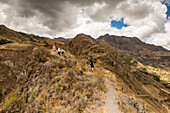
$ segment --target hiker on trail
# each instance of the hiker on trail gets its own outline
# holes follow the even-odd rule
[[[60,57],[61,52],[60,48],[58,48],[58,54]]]
[[[55,53],[56,49],[55,45],[53,45],[52,49]]]
[[[64,55],[64,51],[65,50],[61,49],[61,55]]]
[[[94,64],[91,58],[90,61],[91,72],[93,72],[94,66]]]

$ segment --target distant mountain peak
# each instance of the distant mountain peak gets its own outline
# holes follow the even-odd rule
[[[81,33],[79,34],[75,37],[76,41],[78,39],[85,39],[90,40],[96,43],[98,43],[96,39],[95,39],[89,35],[83,34],[85,33]]]
[[[58,37],[58,39],[65,39],[62,37]]]
[[[77,34],[76,37],[86,37],[87,35],[83,33],[79,33],[81,34]]]
[[[169,51],[167,50],[161,46],[156,46],[152,44],[148,44],[144,42],[142,42],[139,38],[135,37],[118,36],[117,36],[106,34],[102,36],[101,35],[98,39],[97,37],[97,40],[103,40],[108,43],[112,45],[116,45],[116,47],[118,47],[120,49],[125,50],[129,49],[130,51],[134,49],[145,49],[153,51]]]
[[[110,36],[108,33],[103,36]]]

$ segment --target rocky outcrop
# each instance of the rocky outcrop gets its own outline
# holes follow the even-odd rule
[[[134,100],[134,99],[127,96],[121,95],[120,99],[121,98],[121,100],[119,100],[118,104],[119,104],[120,107],[119,107],[121,111],[121,112],[125,113],[129,112],[127,113],[133,113],[131,112],[136,113],[145,113],[149,111],[147,110],[146,109],[144,105],[145,104],[137,100]]]

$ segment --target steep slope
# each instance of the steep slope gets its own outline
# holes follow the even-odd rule
[[[28,41],[30,39],[28,39],[15,31],[10,29],[3,25],[0,25],[0,39],[7,39],[14,42]]]
[[[116,47],[120,49],[127,50],[132,50],[136,52],[137,52],[138,49],[145,49],[153,51],[167,51],[165,52],[169,51],[164,48],[160,46],[150,45],[152,44],[147,44],[138,39],[139,38],[134,37],[130,38],[131,37],[120,36],[116,36],[107,34],[103,36],[101,36],[96,40],[103,40],[110,44],[111,46],[111,44]]]
[[[27,65],[31,58],[30,54],[31,56],[34,47],[33,46],[29,46],[27,47],[23,47],[21,51],[20,49],[16,50],[0,49],[0,102],[14,89],[17,87],[16,82],[18,74],[22,71],[23,67],[23,66]]]
[[[114,53],[112,49],[107,48],[100,44],[97,44],[86,35],[82,34],[78,34],[74,39],[72,39],[68,45],[70,52],[79,58],[90,59],[92,56],[95,62],[96,62],[97,66],[102,67],[109,70],[115,74],[119,82],[117,83],[123,88],[120,88],[121,92],[122,92],[129,95],[135,95],[134,99],[135,98],[141,99],[146,104],[152,106],[151,110],[155,110],[158,112],[160,111],[167,112],[165,108],[164,109],[164,105],[168,106],[170,105],[169,100],[169,89],[168,89],[160,83],[155,80],[150,76],[144,74],[139,71],[135,70],[132,71],[130,67],[123,62],[115,52]],[[154,89],[152,90],[148,89],[150,88]]]
[[[25,65],[27,65],[31,58],[30,58],[33,51],[33,48],[41,46],[45,46],[51,48],[53,44],[54,45],[59,46],[59,45],[63,45],[63,43],[53,39],[42,37],[37,36],[15,31],[10,29],[3,25],[0,25],[0,102],[14,89],[17,87],[16,82],[18,74],[21,72]]]
[[[63,43],[54,39],[51,39],[47,37],[41,37],[37,35],[29,34],[21,32],[13,31],[15,30],[10,29],[4,25],[0,25],[0,42],[3,42],[2,43],[2,44],[0,43],[0,45],[1,45],[4,44],[5,47],[1,48],[3,47],[0,48],[1,49],[6,49],[8,48],[5,45],[7,43],[5,42],[9,43],[8,41],[12,41],[10,42],[9,46],[13,46],[10,48],[7,49],[10,49],[12,48],[15,47],[13,48],[17,47],[15,48],[22,46],[31,44],[32,45],[45,45],[46,47],[50,47],[55,44],[56,46],[60,46],[64,44]]]
[[[147,44],[138,39],[139,38],[133,37],[133,38],[122,36],[116,36],[107,34],[103,36],[100,36],[97,40],[102,44],[111,48],[123,57],[128,57],[133,58],[142,63],[146,65],[150,65],[150,66],[162,68],[166,68],[170,69],[170,51],[163,48],[164,47],[152,45],[151,44]]]
[[[31,61],[26,65],[17,78],[17,88],[10,94],[7,97],[0,107],[0,112],[61,112],[65,113],[86,112],[96,112],[103,111],[103,104],[104,106],[103,98],[105,89],[104,84],[104,79],[99,76],[95,75],[95,73],[91,74],[92,73],[88,74],[84,71],[86,70],[86,65],[83,61],[79,61],[73,56],[66,52],[64,56],[57,56],[57,52],[56,55],[50,55],[50,51],[44,48],[34,48]]]

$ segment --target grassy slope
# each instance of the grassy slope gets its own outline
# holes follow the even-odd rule
[[[99,43],[106,46],[106,47],[110,48],[114,51],[118,53],[119,55],[124,56],[135,59],[143,64],[152,66],[158,68],[165,68],[170,69],[170,51],[164,49],[164,48],[148,44],[145,43],[136,38],[121,37],[115,36],[108,36],[110,37],[105,36],[101,39],[97,39]]]
[[[19,76],[17,82],[18,87],[11,94],[7,96],[6,100],[2,104],[1,108],[1,112],[15,112],[19,111],[20,112],[24,111],[31,112],[52,112],[56,111],[65,112],[86,112],[91,111],[95,112],[103,110],[103,103],[104,105],[103,99],[105,88],[103,79],[99,76],[97,76],[97,72],[91,75],[84,72],[89,69],[85,61],[80,61],[75,59],[75,57],[66,52],[64,56],[59,57],[57,56],[49,55],[49,50],[42,49],[38,50],[38,48],[34,50],[32,56],[33,56],[31,62],[27,65],[23,71],[24,73]]]
[[[86,37],[86,35],[81,34],[77,36],[69,43],[70,52],[75,55],[81,58],[89,59],[90,57],[94,57],[93,59],[103,67],[106,69],[110,70],[111,72],[115,73],[116,77],[126,85],[122,85],[122,87],[125,92],[126,93],[129,91],[124,89],[129,89],[132,91],[131,94],[135,94],[137,98],[139,98],[141,99],[152,106],[153,108],[154,109],[158,111],[162,110],[165,112],[166,112],[165,107],[164,109],[163,104],[167,106],[169,106],[169,101],[168,103],[169,95],[167,92],[169,92],[169,89],[168,89],[164,86],[158,82],[146,75],[136,70],[134,71],[132,71],[130,67],[124,63],[122,61],[117,54],[113,52],[107,48],[107,49],[103,46],[99,44],[94,44],[96,43]],[[148,86],[152,86],[156,89],[152,92],[154,92],[157,94],[156,92],[158,91],[158,95],[154,96],[149,92],[148,91],[146,87],[150,87]]]

